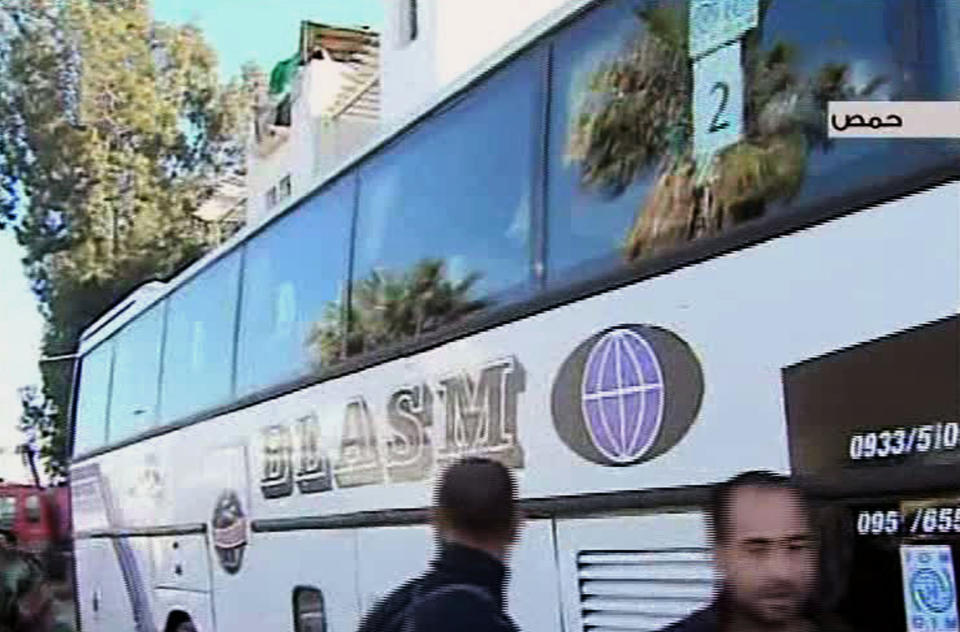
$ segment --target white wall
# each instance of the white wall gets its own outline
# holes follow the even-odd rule
[[[468,0],[431,0],[439,5],[441,28],[437,30],[438,45],[438,73],[442,86],[454,80],[518,36],[526,29],[560,6],[567,4],[567,0],[485,0],[481,2],[472,2]]]
[[[500,49],[534,23],[565,4],[567,0],[446,0],[418,0],[419,34],[415,41],[404,44],[400,41],[407,0],[384,0],[385,17],[381,56],[382,78],[382,118],[388,123],[404,116],[432,98],[460,76]]]
[[[334,121],[319,119],[315,121],[315,132],[317,136],[317,150],[315,155],[314,178],[319,178],[339,167],[346,158],[355,154],[367,144],[379,128],[378,122],[356,118],[344,117]]]
[[[384,25],[381,40],[380,62],[381,66],[381,118],[387,124],[409,112],[436,90],[439,78],[437,67],[437,8],[435,0],[418,0],[419,23],[417,39],[411,42],[402,42],[404,11],[408,0],[384,0]],[[461,0],[451,0],[458,5]]]
[[[343,65],[330,60],[313,60],[303,70],[302,83],[293,105],[288,139],[272,153],[264,157],[258,156],[255,150],[249,152],[248,165],[248,186],[249,194],[248,221],[254,222],[285,204],[287,200],[280,200],[275,208],[267,208],[266,193],[273,185],[279,187],[280,179],[289,174],[292,180],[292,198],[298,197],[314,185],[318,176],[317,169],[321,163],[319,155],[323,150],[320,137],[324,127],[320,117],[333,103],[343,83]]]
[[[408,0],[383,0],[385,9],[384,31],[381,37],[381,124],[397,120],[433,98],[447,86],[553,10],[565,4],[569,0],[486,0],[482,3],[469,0],[418,0],[418,36],[412,42],[403,41],[403,21]],[[248,163],[249,221],[254,222],[272,211],[266,207],[266,192],[288,174],[292,176],[294,198],[301,195],[316,182],[318,177],[338,165],[345,156],[361,148],[379,126],[373,123],[342,120],[332,124],[323,122],[322,114],[333,101],[342,83],[342,65],[328,60],[314,60],[306,67],[300,97],[294,104],[289,138],[270,155],[262,158],[252,152]]]

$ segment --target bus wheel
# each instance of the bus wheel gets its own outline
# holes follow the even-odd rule
[[[181,611],[175,611],[169,615],[167,623],[165,627],[165,632],[198,632],[192,621],[189,615]]]

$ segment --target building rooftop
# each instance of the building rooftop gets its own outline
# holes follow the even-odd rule
[[[313,59],[329,58],[346,66],[343,85],[326,114],[332,118],[350,117],[368,120],[378,120],[380,110],[380,84],[379,80],[380,34],[367,27],[342,27],[304,21],[301,26],[300,52],[302,65]]]

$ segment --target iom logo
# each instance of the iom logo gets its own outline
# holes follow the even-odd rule
[[[643,325],[622,325],[595,335],[577,347],[563,364],[554,385],[552,399],[553,418],[558,434],[570,448],[586,459],[599,464],[611,466],[633,465],[653,458],[673,447],[687,431],[695,418],[702,400],[703,380],[700,365],[689,347],[677,336],[661,328]]]
[[[946,577],[944,573],[938,569],[932,568],[921,568],[913,573],[909,582],[912,596],[918,609],[937,614],[945,613],[954,606],[954,596],[950,578]]]

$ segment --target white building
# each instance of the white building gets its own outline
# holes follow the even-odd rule
[[[378,129],[380,92],[379,77],[379,35],[366,28],[342,28],[304,22],[302,30],[299,56],[290,62],[294,68],[289,82],[289,90],[260,104],[247,165],[247,221],[255,222],[283,205],[288,198],[304,193],[321,177],[369,140]]]
[[[461,75],[495,53],[533,24],[561,6],[569,4],[568,0],[409,0],[383,0],[385,12],[381,67],[382,83],[382,119],[386,124],[404,117],[435,96]]]
[[[303,23],[298,69],[283,100],[275,99],[259,110],[254,138],[248,159],[247,220],[254,222],[281,207],[288,198],[306,193],[322,177],[388,127],[432,100],[448,86],[554,10],[569,4],[569,0],[383,0],[385,13],[383,37],[366,28],[355,29]]]

